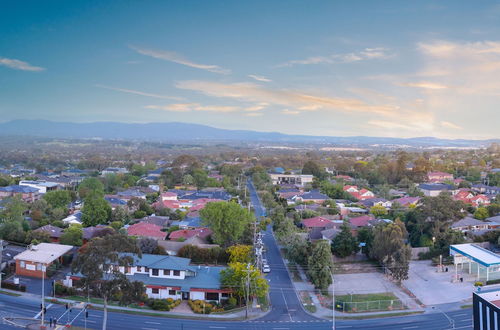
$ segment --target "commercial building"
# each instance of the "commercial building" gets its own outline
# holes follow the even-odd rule
[[[477,293],[473,293],[473,310],[474,330],[500,330],[500,290],[494,290],[496,291]]]
[[[203,266],[196,266],[190,265],[190,259],[171,256],[147,254],[142,254],[141,258],[133,254],[134,260],[130,267],[122,267],[116,266],[118,271],[126,275],[129,280],[142,282],[146,287],[146,293],[149,298],[162,299],[170,298],[174,299],[193,300],[220,301],[229,298],[230,291],[221,287],[220,280],[220,273],[225,267]],[[81,278],[81,274],[68,274],[63,282],[67,286],[71,287]]]
[[[500,279],[500,255],[474,244],[459,244],[455,245],[450,245],[450,254],[453,258],[455,267],[455,280],[461,279],[473,281],[482,281],[486,283],[489,281]]]
[[[57,261],[61,261],[62,256],[70,252],[74,246],[48,243],[39,243],[41,244],[31,246],[25,251],[15,256],[14,259],[16,262],[16,274],[18,275],[42,278],[47,268]]]
[[[313,179],[313,175],[295,174],[286,174],[274,173],[270,173],[269,175],[274,185],[280,185],[287,184],[291,185],[304,186],[309,183],[312,183]]]

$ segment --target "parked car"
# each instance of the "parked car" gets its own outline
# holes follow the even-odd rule
[[[271,270],[269,265],[265,264],[263,267],[262,272],[265,273],[270,273]]]

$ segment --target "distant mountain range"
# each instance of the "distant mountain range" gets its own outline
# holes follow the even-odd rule
[[[405,145],[415,147],[471,147],[486,146],[494,142],[500,142],[500,139],[482,140],[470,140],[460,139],[454,140],[429,137],[401,138],[359,136],[349,137],[291,135],[275,132],[261,132],[246,130],[233,130],[216,128],[205,125],[175,122],[138,124],[132,123],[106,122],[81,123],[57,122],[42,120],[15,120],[0,124],[0,136],[22,136],[87,139],[92,138],[170,142],[244,142],[304,143],[313,144],[330,144],[342,146],[393,145]]]

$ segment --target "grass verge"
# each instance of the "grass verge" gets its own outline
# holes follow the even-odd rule
[[[424,312],[422,311],[416,311],[412,312],[405,312],[391,313],[379,314],[369,315],[349,316],[339,316],[335,318],[337,319],[350,320],[359,320],[366,319],[383,318],[392,317],[405,316],[418,314],[422,314]]]
[[[1,290],[0,289],[0,294],[4,294],[6,295],[13,296],[17,297],[22,295],[17,293]]]
[[[471,304],[466,304],[468,305],[463,305],[459,307],[462,309],[468,309],[473,307],[473,305]]]

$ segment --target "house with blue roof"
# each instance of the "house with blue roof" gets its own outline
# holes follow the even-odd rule
[[[27,202],[34,202],[40,198],[40,192],[38,188],[34,188],[29,186],[17,185],[9,185],[11,186],[0,187],[0,199],[20,195],[23,200]]]
[[[191,300],[220,301],[229,298],[230,290],[221,287],[220,278],[220,272],[226,267],[202,266],[193,266],[189,258],[183,258],[174,256],[164,255],[143,254],[142,257],[136,255],[132,255],[133,261],[129,267],[115,266],[118,271],[124,274],[131,281],[138,281],[144,283],[146,289],[146,293],[149,298],[162,299],[172,298],[173,299]],[[67,287],[73,287],[77,281],[82,278],[82,274],[75,274],[69,273],[63,281]]]
[[[449,192],[453,193],[454,187],[448,184],[442,183],[421,183],[423,184],[419,184],[418,188],[423,192],[425,196],[435,197],[439,195],[442,192]]]

